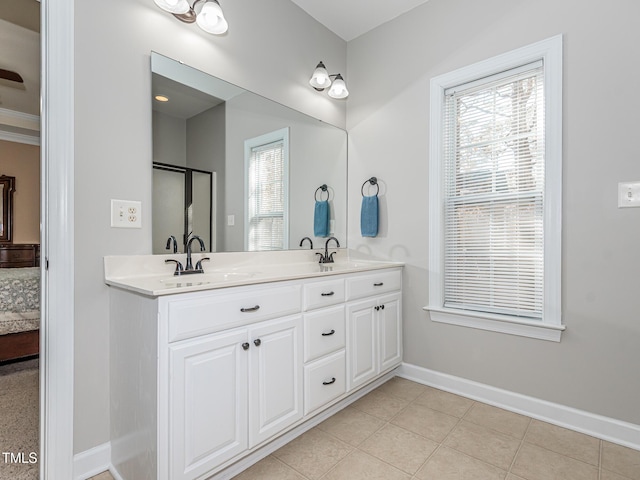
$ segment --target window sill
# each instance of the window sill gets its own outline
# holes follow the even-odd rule
[[[562,332],[567,328],[563,325],[558,325],[546,324],[539,322],[517,319],[513,317],[504,317],[496,315],[478,313],[460,310],[448,309],[440,307],[427,307],[422,308],[430,313],[431,320],[435,322],[461,326],[502,333],[556,342],[560,342]]]

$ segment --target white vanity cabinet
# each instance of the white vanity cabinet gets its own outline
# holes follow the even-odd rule
[[[401,363],[401,267],[387,268],[361,272],[336,273],[231,287],[160,295],[115,288],[110,291],[111,399],[111,446],[112,464],[123,480],[200,480],[208,478],[227,478],[238,473],[250,455],[258,456],[276,444],[271,441],[282,436],[291,438],[312,424],[311,419],[348,403],[348,396],[387,373]]]
[[[399,364],[402,358],[401,271],[391,270],[347,278],[347,299],[354,300],[347,303],[347,346],[348,392],[366,383],[381,373]]]
[[[302,317],[299,313],[270,320],[260,320],[300,310],[300,285],[287,285],[278,287],[258,287],[238,292],[215,292],[162,299],[160,303],[160,322],[167,325],[168,375],[166,379],[168,423],[168,451],[170,479],[196,479],[228,460],[271,437],[302,418],[303,412],[302,387]],[[194,335],[198,332],[215,330],[249,322],[247,326],[226,329],[218,333]],[[160,406],[166,401],[161,395]]]
[[[301,352],[302,324],[300,315],[281,319],[260,322],[248,328],[235,329],[231,332],[210,335],[169,346],[169,457],[171,461],[171,479],[193,479],[265,440],[302,418],[302,363]]]

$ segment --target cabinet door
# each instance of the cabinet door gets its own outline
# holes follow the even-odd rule
[[[303,391],[302,386],[302,316],[296,316],[283,319],[263,322],[249,329],[250,349],[249,400],[249,443],[252,447],[274,435],[301,418],[303,413],[302,396]]]
[[[379,298],[378,304],[380,308],[376,312],[378,317],[380,337],[379,340],[380,352],[379,356],[380,364],[380,373],[401,363],[402,357],[401,293],[395,294],[387,295]]]
[[[243,349],[242,344],[247,341],[247,329],[212,335],[169,346],[170,373],[169,430],[170,468],[172,480],[197,478],[214,467],[247,449],[247,373],[249,352]]]
[[[348,333],[347,348],[348,391],[372,379],[378,373],[377,330],[376,312],[374,308],[377,304],[375,299],[350,303],[347,308]]]

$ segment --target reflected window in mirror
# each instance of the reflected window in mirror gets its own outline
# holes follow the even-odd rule
[[[0,178],[0,197],[2,216],[2,223],[0,226],[0,243],[12,243],[12,227],[13,221],[12,217],[13,213],[13,195],[15,188],[15,177],[2,175]]]
[[[288,182],[289,132],[286,128],[263,135],[245,141],[245,177],[246,181],[245,224],[245,247],[247,251],[281,250],[288,249]]]

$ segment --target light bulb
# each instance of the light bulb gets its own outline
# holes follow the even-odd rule
[[[215,0],[212,0],[205,3],[197,14],[196,22],[200,28],[209,33],[214,34],[224,34],[228,29],[228,24],[225,19],[220,6]]]
[[[154,0],[157,6],[166,11],[175,14],[184,14],[188,12],[191,8],[187,0]]]
[[[323,62],[319,62],[319,63],[313,73],[311,78],[309,82],[311,86],[317,89],[321,90],[331,85],[331,81],[329,75]]]
[[[346,98],[349,94],[345,83],[341,75],[339,73],[333,82],[329,91],[328,90],[328,95],[333,98],[337,99],[341,99]]]

